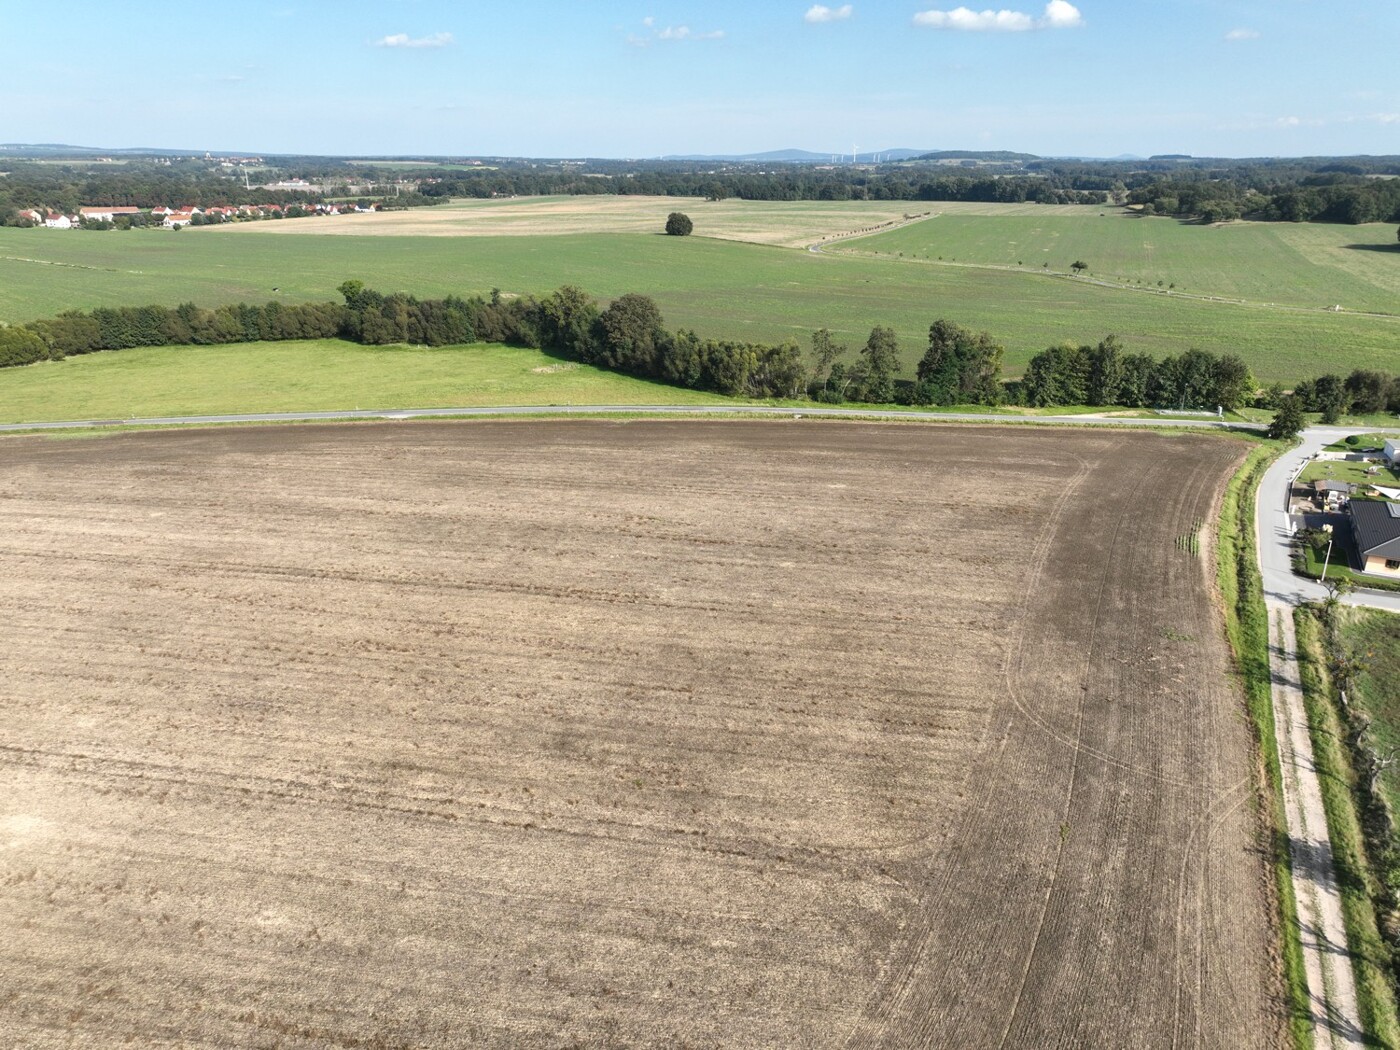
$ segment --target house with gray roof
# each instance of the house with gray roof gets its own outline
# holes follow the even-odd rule
[[[1400,503],[1394,503],[1366,500],[1352,500],[1349,507],[1353,532],[1364,572],[1400,579]]]
[[[1334,508],[1339,505],[1353,493],[1355,486],[1343,481],[1328,479],[1313,482],[1312,488],[1318,502],[1325,506]]]

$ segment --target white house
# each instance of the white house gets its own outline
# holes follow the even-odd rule
[[[1396,466],[1400,461],[1400,440],[1394,439],[1390,439],[1385,442],[1383,451],[1386,459],[1392,466]]]
[[[71,229],[76,225],[73,219],[69,216],[58,213],[49,213],[45,219],[44,224],[47,228],[56,229]]]
[[[112,221],[117,215],[124,215],[129,216],[139,214],[141,209],[134,207],[117,207],[107,206],[105,207],[80,207],[79,212],[82,219],[97,221]]]

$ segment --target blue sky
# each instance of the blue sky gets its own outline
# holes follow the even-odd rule
[[[857,0],[814,7],[810,0],[667,0],[485,3],[474,0],[246,0],[238,6],[0,0],[6,59],[0,66],[0,141],[316,153],[647,157],[670,153],[754,151],[793,147],[829,152],[897,147],[1009,149],[1052,155],[1183,153],[1222,155],[1400,153],[1400,2],[1384,0],[1004,0],[1005,8],[943,0]]]

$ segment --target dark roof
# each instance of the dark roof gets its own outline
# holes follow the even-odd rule
[[[1352,491],[1353,486],[1345,482],[1328,479],[1314,482],[1314,487],[1315,491],[1322,492],[1333,491],[1347,493]]]
[[[1353,499],[1350,504],[1353,530],[1362,557],[1380,557],[1400,561],[1400,504]]]

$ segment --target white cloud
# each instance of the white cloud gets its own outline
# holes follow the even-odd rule
[[[420,38],[412,38],[406,33],[393,34],[380,39],[374,42],[376,47],[421,49],[446,47],[453,43],[453,35],[447,32],[443,32]]]
[[[986,10],[977,12],[965,7],[959,7],[949,11],[932,10],[916,13],[913,20],[915,25],[930,28],[969,31],[1018,32],[1040,29],[1078,28],[1085,23],[1080,11],[1066,0],[1049,0],[1041,17],[1037,19],[1026,13],[1008,10]]]
[[[626,44],[640,48],[647,48],[657,41],[693,41],[718,40],[727,36],[723,30],[717,30],[705,32],[698,32],[685,25],[658,28],[654,17],[646,17],[641,21],[646,33],[628,33],[625,37]]]
[[[1044,14],[1040,22],[1041,28],[1077,28],[1085,24],[1082,15],[1078,9],[1066,0],[1050,0],[1046,7]]]
[[[1238,42],[1258,39],[1261,35],[1258,31],[1246,28],[1235,28],[1226,33],[1224,39],[1231,42]]]
[[[683,25],[675,27],[667,27],[657,32],[657,38],[661,40],[711,40],[724,38],[725,33],[721,30],[706,32],[696,32]]]
[[[853,12],[853,6],[847,3],[838,8],[834,8],[819,4],[815,4],[804,14],[804,20],[810,24],[825,23],[849,19]]]

